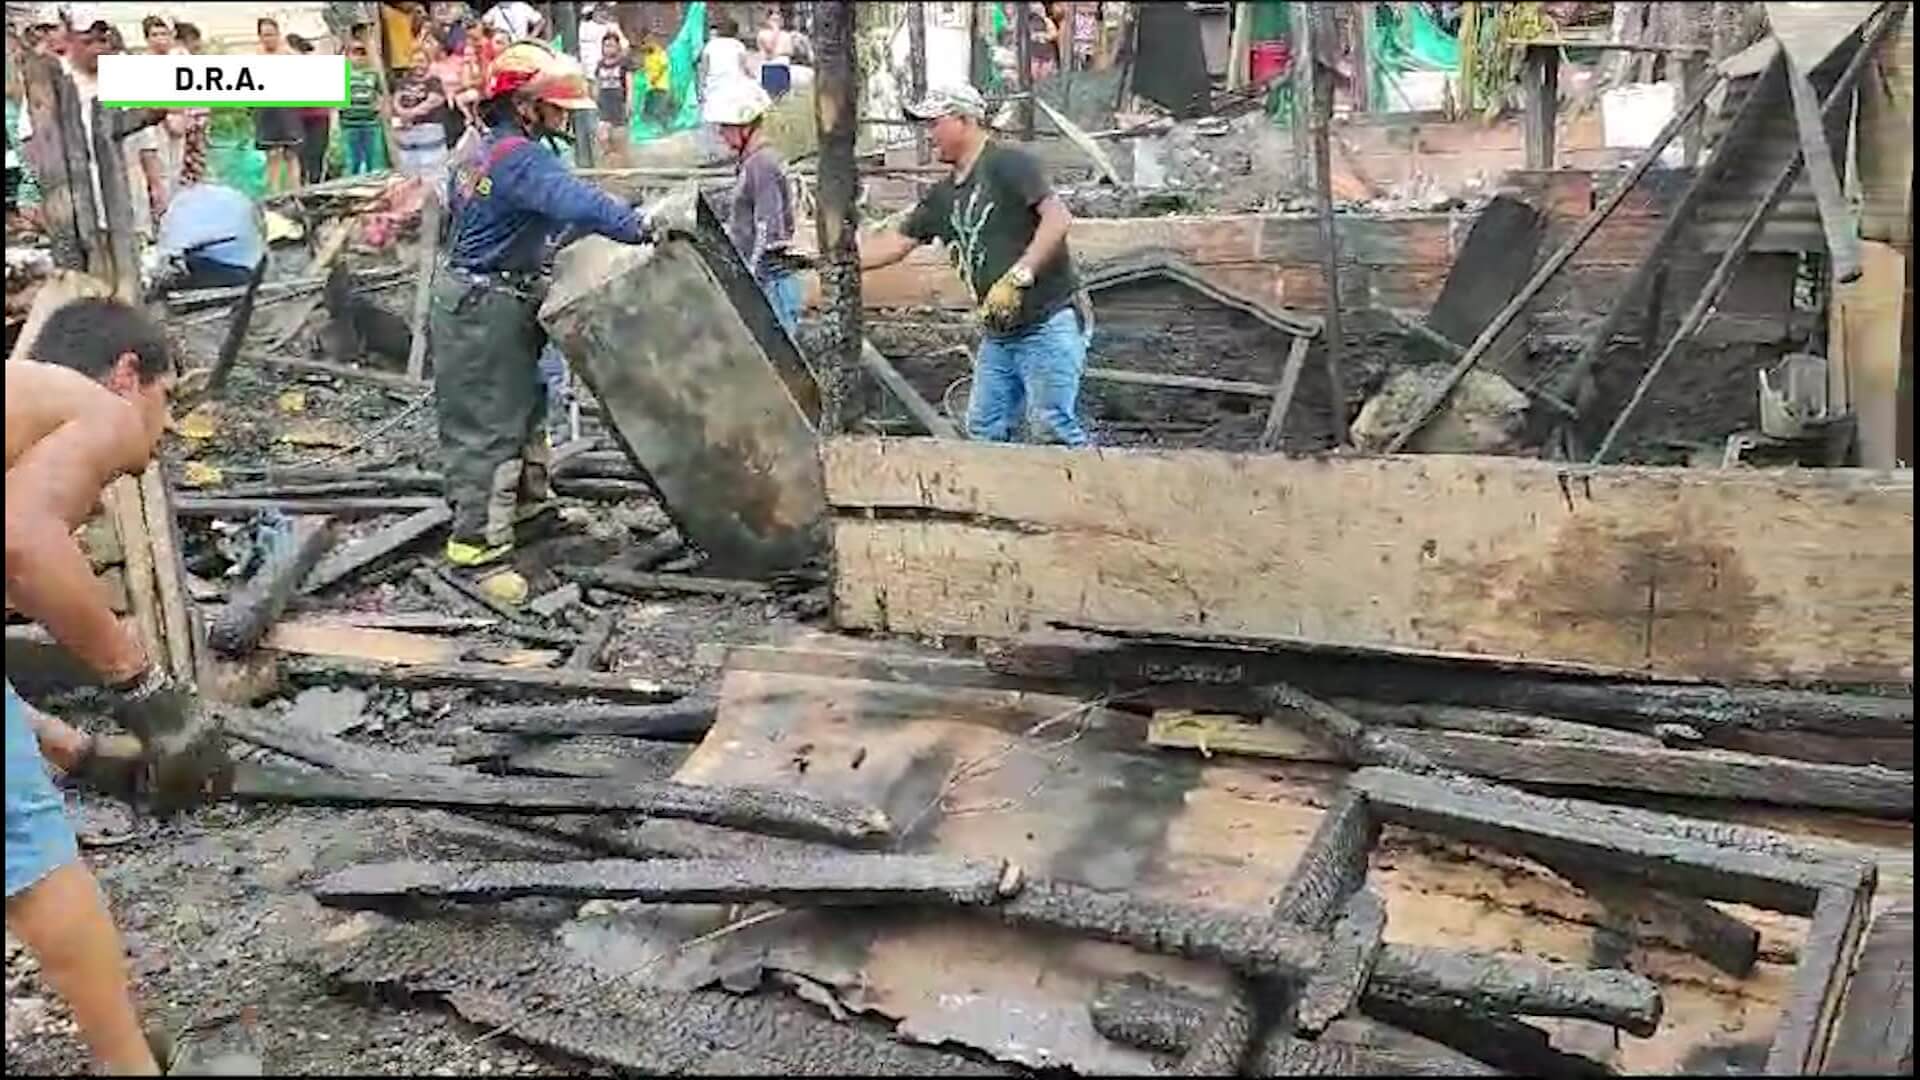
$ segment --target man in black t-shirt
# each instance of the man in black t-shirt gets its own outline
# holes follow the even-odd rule
[[[986,104],[975,88],[965,84],[935,90],[906,110],[909,116],[927,124],[931,144],[953,173],[930,190],[898,228],[863,239],[861,254],[863,271],[896,264],[923,242],[944,242],[951,261],[975,301],[984,332],[975,368],[966,424],[971,438],[986,441],[1010,441],[1023,409],[1036,436],[1077,448],[1091,441],[1077,418],[1077,399],[1086,358],[1089,331],[1076,305],[1079,286],[1066,240],[1071,216],[1031,154],[992,141],[984,124]]]

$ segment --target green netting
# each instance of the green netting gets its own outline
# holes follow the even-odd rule
[[[638,143],[697,127],[699,123],[699,104],[697,90],[699,57],[704,43],[706,20],[706,4],[701,0],[687,4],[681,28],[666,48],[669,64],[666,119],[664,123],[656,121],[653,114],[660,106],[649,108],[652,91],[647,86],[643,72],[634,72],[630,128],[632,140]]]
[[[1367,35],[1368,58],[1373,100],[1386,100],[1391,80],[1411,71],[1456,71],[1460,64],[1460,46],[1458,40],[1442,28],[1420,5],[1383,4],[1375,6],[1375,20]]]

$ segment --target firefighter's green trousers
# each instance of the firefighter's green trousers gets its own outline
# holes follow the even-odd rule
[[[448,500],[453,509],[452,540],[491,547],[512,542],[515,510],[520,502],[547,499],[549,449],[544,427],[546,399],[537,364],[546,336],[537,319],[539,296],[511,285],[475,280],[444,266],[437,269],[431,292],[430,327],[439,431]]]

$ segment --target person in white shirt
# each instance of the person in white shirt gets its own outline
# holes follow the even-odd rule
[[[507,2],[497,3],[483,14],[481,22],[506,39],[506,43],[535,36],[543,23],[541,15],[533,5],[522,0],[507,0]]]
[[[628,43],[618,24],[614,20],[615,12],[613,3],[602,3],[592,7],[587,18],[579,24],[579,52],[582,66],[591,73],[602,61],[602,40],[610,34],[618,39],[624,51]]]

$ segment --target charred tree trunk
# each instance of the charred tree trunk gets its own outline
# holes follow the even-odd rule
[[[847,429],[863,339],[856,209],[858,186],[855,152],[859,79],[856,61],[856,5],[846,0],[833,0],[815,5],[816,90],[815,108],[819,137],[818,203],[817,226],[827,313],[827,343],[817,373],[822,382],[821,434],[837,434]]]
[[[924,97],[928,89],[927,73],[926,6],[923,2],[908,3],[909,61],[909,96],[916,101]],[[916,131],[916,161],[925,166],[930,160],[930,146],[926,131],[922,128]]]

